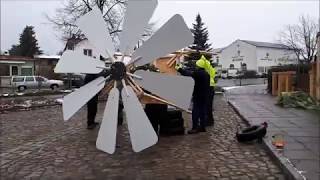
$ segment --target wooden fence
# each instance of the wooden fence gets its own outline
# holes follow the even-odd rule
[[[296,73],[295,71],[288,71],[284,72],[272,72],[272,95],[277,96],[278,96],[282,93],[280,92],[289,92],[294,91],[293,80]]]
[[[310,85],[309,92],[310,96],[311,96],[317,99],[318,100],[320,100],[320,61],[318,57],[318,59],[314,64],[313,62],[312,67],[310,71],[309,70],[310,81]]]

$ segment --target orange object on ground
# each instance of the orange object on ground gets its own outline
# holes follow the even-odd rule
[[[276,148],[282,149],[283,148],[285,144],[284,137],[282,134],[276,134],[272,136],[272,143],[275,147],[276,145]]]

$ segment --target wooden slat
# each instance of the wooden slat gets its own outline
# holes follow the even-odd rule
[[[157,66],[155,67],[159,69],[160,73],[163,73],[175,75],[177,74],[177,70],[176,72],[174,65],[173,68],[171,65],[171,67],[167,64],[169,60],[170,62],[171,58],[172,57],[166,57],[168,58],[157,59],[154,63],[155,66]]]

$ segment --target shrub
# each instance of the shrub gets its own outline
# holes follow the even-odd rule
[[[257,72],[254,70],[247,70],[246,72],[245,70],[242,76],[242,78],[248,78],[246,79],[253,78],[257,78]]]
[[[319,104],[318,104],[316,100],[311,97],[306,93],[297,91],[298,92],[283,92],[279,98],[277,104],[283,107],[292,108],[313,109],[316,110],[320,110]]]

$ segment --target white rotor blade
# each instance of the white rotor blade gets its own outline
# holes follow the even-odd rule
[[[192,96],[193,89],[194,83],[193,79],[190,77],[171,75],[160,73],[151,72],[145,71],[137,71],[135,74],[142,77],[142,80],[136,79],[136,82],[144,88],[149,91],[172,103],[185,110],[188,110]]]
[[[83,55],[81,52],[68,50],[63,53],[56,66],[54,70],[55,73],[79,73],[96,74],[101,72],[103,70],[100,68],[96,68],[99,67],[105,67],[105,63],[103,61],[95,59],[91,57]]]
[[[89,12],[77,20],[76,25],[78,26],[88,39],[89,41],[102,56],[106,58],[113,58],[113,55],[115,51],[112,42],[108,29],[107,30],[108,27],[99,8],[95,7]]]
[[[122,32],[120,35],[120,52],[125,53],[123,54],[127,55],[131,54],[135,45],[136,44],[143,33],[145,28],[147,27],[149,20],[151,17],[157,5],[157,0],[128,0],[126,11],[126,13],[122,30]]]
[[[136,95],[130,86],[127,86],[128,96],[124,87],[122,90],[122,98],[126,115],[126,119],[128,124],[128,128],[132,145],[134,152],[139,152],[157,143],[158,139],[158,137],[153,128],[143,108]]]
[[[100,77],[83,86],[74,92],[64,97],[62,105],[63,111],[64,121],[69,120],[72,116],[74,114],[84,105],[93,97],[104,87],[105,83],[105,79],[104,77]]]
[[[139,66],[150,63],[160,57],[181,49],[193,43],[194,39],[191,32],[185,23],[181,15],[175,15],[165,24],[149,39],[139,48],[133,53],[132,58],[133,59],[140,56],[142,57],[140,60],[136,61],[135,65]]]
[[[105,108],[103,117],[101,125],[99,131],[97,139],[96,144],[97,149],[101,150],[110,154],[113,154],[115,151],[116,141],[118,114],[119,93],[119,91],[117,88],[113,88],[110,92],[108,98]]]

